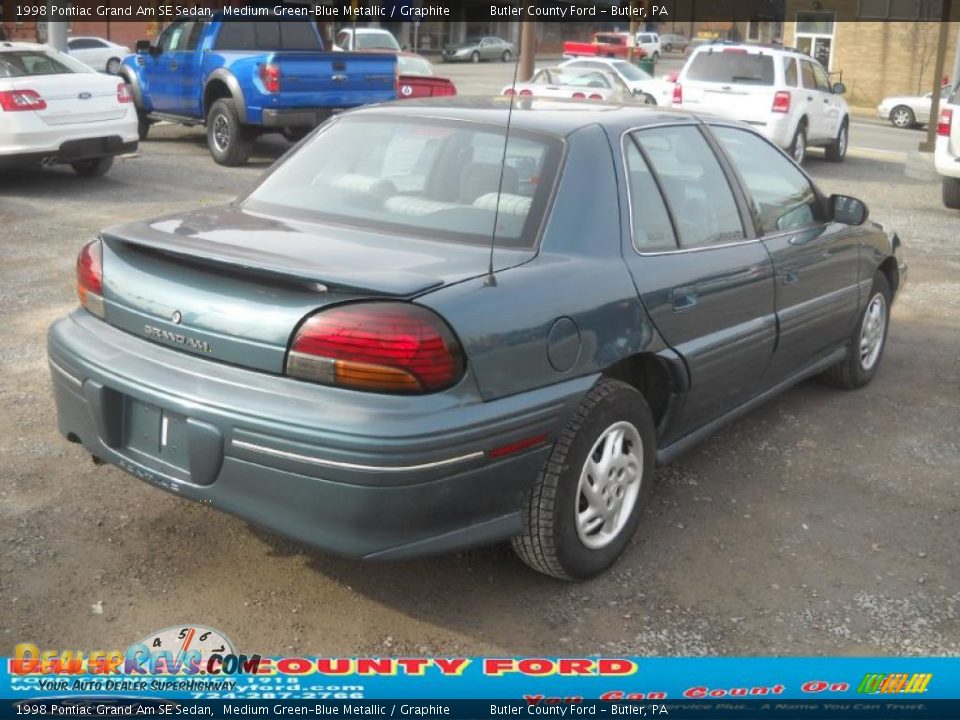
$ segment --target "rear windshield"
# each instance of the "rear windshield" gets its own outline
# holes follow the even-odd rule
[[[321,45],[318,33],[310,21],[263,22],[236,21],[234,22],[223,22],[216,43],[217,49],[245,51],[258,50],[321,50]]]
[[[400,55],[398,58],[398,69],[400,74],[407,75],[430,76],[435,76],[436,72],[430,62],[423,58],[419,57],[413,57]]]
[[[687,80],[707,82],[748,84],[757,85],[774,85],[774,65],[772,56],[739,51],[715,50],[710,52],[701,52],[694,57],[686,74]]]
[[[573,86],[589,88],[606,89],[611,88],[610,76],[601,71],[575,67],[565,67],[545,70],[535,81],[539,84],[547,84]]]
[[[378,33],[356,33],[356,49],[377,49],[400,50],[399,46],[393,36],[386,32]]]
[[[342,118],[329,125],[270,174],[243,202],[248,209],[287,218],[334,223],[455,242],[490,243],[496,221],[496,244],[524,248],[533,246],[558,166],[561,147],[559,139],[512,130],[504,158],[504,131],[502,127],[431,119],[367,116]]]
[[[60,54],[54,55],[42,51],[27,50],[23,51],[8,51],[0,52],[0,76],[5,78],[94,72],[93,70],[78,61]]]

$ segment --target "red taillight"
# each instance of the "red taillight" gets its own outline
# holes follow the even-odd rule
[[[586,95],[582,92],[573,92],[572,97],[574,99],[585,99]]]
[[[683,98],[682,87],[679,83],[675,83],[673,89],[672,101],[674,105],[678,105],[682,104]]]
[[[81,305],[96,316],[103,318],[105,314],[103,296],[102,245],[101,241],[97,239],[85,245],[79,253],[76,266],[77,282],[77,291]]]
[[[516,90],[511,87],[504,90],[503,94],[507,96],[512,96],[516,95]]]
[[[279,65],[273,64],[262,64],[258,66],[259,72],[259,77],[267,93],[280,93],[280,69]]]
[[[18,111],[43,110],[47,107],[46,103],[39,94],[35,91],[27,89],[22,90],[0,91],[0,107],[5,111],[11,112]]]
[[[131,103],[133,99],[129,86],[125,83],[120,83],[117,88],[117,101],[122,104],[127,103]]]
[[[789,92],[785,91],[777,91],[775,94],[772,106],[772,112],[783,113],[790,113],[791,96]]]
[[[521,96],[531,96],[533,95],[532,91],[528,89],[524,89],[519,92],[520,97]]]
[[[314,314],[304,321],[291,343],[286,365],[286,375],[326,384],[362,390],[395,393],[421,393],[437,391],[453,385],[463,375],[464,361],[459,343],[447,325],[433,312],[421,306],[403,302],[367,302],[340,306]]]
[[[938,136],[949,137],[951,132],[952,117],[953,111],[951,108],[943,108],[940,113],[937,129]]]

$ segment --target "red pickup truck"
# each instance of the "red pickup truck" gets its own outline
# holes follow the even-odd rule
[[[625,32],[601,32],[594,35],[591,43],[570,41],[564,42],[563,53],[564,58],[587,57],[613,57],[628,58],[630,34]],[[634,48],[634,58],[643,58],[647,53],[640,48]]]

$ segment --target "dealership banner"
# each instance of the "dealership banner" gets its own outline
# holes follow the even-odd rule
[[[960,658],[661,658],[639,657],[363,657],[271,656],[237,650],[221,632],[194,625],[158,631],[125,648],[49,648],[26,640],[15,645],[13,655],[0,661],[0,718],[38,716],[188,715],[218,717],[261,715],[488,718],[520,717],[823,718],[960,718]]]

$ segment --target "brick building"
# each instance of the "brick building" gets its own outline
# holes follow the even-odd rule
[[[842,79],[847,88],[847,100],[852,106],[874,107],[883,97],[901,94],[925,94],[931,90],[940,25],[939,20],[941,8],[938,0],[786,0],[783,43],[817,58],[831,73],[834,80]],[[960,22],[950,22],[944,74],[949,77],[952,69]],[[951,16],[960,20],[960,3],[954,2]]]

